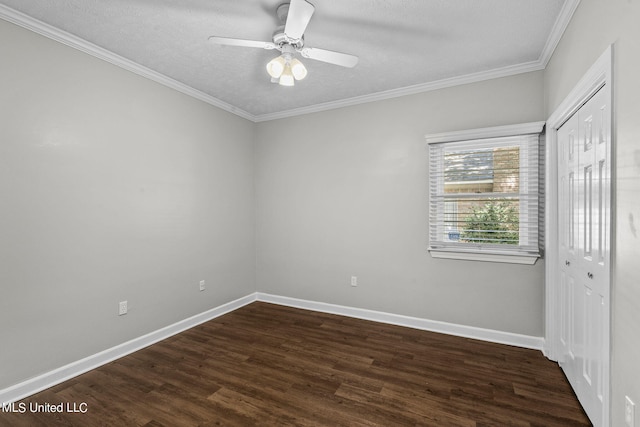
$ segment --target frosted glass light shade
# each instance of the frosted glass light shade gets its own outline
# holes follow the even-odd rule
[[[298,59],[294,58],[291,62],[291,69],[292,73],[296,80],[301,80],[305,78],[307,74],[307,70],[305,66]]]
[[[276,78],[280,78],[284,71],[285,67],[285,60],[282,56],[278,56],[269,62],[266,67],[267,71],[271,77]]]
[[[279,80],[279,84],[283,86],[294,86],[294,76],[292,72],[290,64],[286,63],[284,67],[284,69],[281,75]]]
[[[272,81],[278,81],[280,85],[287,86],[294,86],[296,80],[300,80],[305,78],[307,74],[307,69],[297,58],[293,58],[291,52],[286,52],[281,55],[273,59],[267,63],[266,67],[268,74],[272,77]]]

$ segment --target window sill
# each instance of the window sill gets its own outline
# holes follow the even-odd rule
[[[463,251],[452,249],[435,249],[429,248],[429,252],[433,258],[448,259],[466,260],[488,262],[492,262],[518,264],[531,265],[535,264],[540,255],[538,254],[518,254],[496,253],[484,252],[480,253],[476,252]]]

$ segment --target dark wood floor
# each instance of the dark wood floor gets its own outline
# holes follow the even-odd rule
[[[559,367],[536,351],[257,302],[42,392],[21,402],[28,407],[31,403],[70,404],[72,409],[86,403],[86,413],[0,413],[0,425],[21,426],[57,425],[80,426],[220,426],[290,426],[586,426],[590,424]]]

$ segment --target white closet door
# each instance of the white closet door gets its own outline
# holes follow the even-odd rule
[[[604,404],[604,388],[608,383],[609,314],[610,196],[610,152],[609,107],[605,102],[604,91],[600,90],[585,104],[558,131],[559,187],[559,232],[561,329],[560,338],[561,348],[560,363],[586,412],[595,426],[603,425]]]
[[[578,244],[577,228],[578,218],[578,194],[576,190],[577,180],[577,161],[578,115],[576,114],[569,119],[558,131],[558,157],[559,209],[558,213],[559,235],[560,278],[559,282],[560,330],[559,338],[561,347],[559,351],[560,356],[559,361],[568,378],[575,377],[576,355],[574,347],[576,341],[574,337],[575,328],[574,321],[576,286],[576,268],[577,264],[576,251]]]

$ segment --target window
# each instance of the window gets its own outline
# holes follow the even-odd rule
[[[540,161],[539,152],[540,136],[544,123],[536,123],[499,127],[426,136],[429,146],[429,179],[430,201],[429,228],[429,250],[433,257],[531,264],[539,257],[539,225]]]

